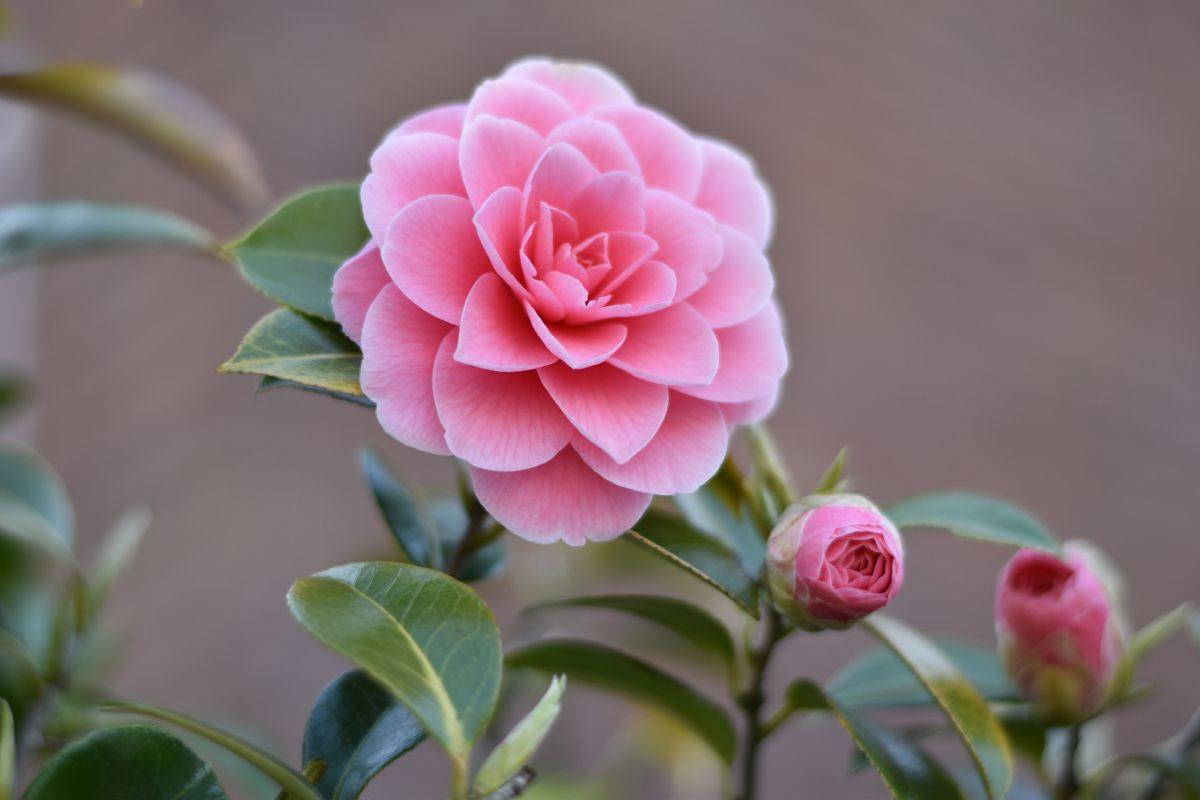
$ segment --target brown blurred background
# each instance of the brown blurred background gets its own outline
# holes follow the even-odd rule
[[[600,61],[621,74],[643,100],[753,153],[777,198],[779,224],[771,252],[788,321],[793,367],[773,426],[799,479],[811,482],[842,444],[850,445],[856,486],[884,502],[945,485],[983,489],[1028,506],[1062,536],[1094,538],[1127,570],[1137,624],[1200,594],[1200,407],[1200,5],[1193,2],[740,2],[693,0],[574,2],[314,2],[310,0],[148,0],[140,10],[118,0],[17,0],[20,40],[41,60],[93,60],[161,70],[208,95],[245,129],[280,196],[312,183],[361,177],[374,142],[400,117],[430,104],[467,96],[475,83],[521,55],[540,52]],[[213,374],[268,304],[220,266],[184,257],[101,258],[45,270],[40,281],[0,277],[0,319],[10,326],[36,302],[37,444],[62,472],[76,501],[85,554],[125,505],[147,502],[156,524],[113,608],[126,646],[116,685],[127,693],[241,725],[294,756],[311,699],[343,666],[291,621],[282,598],[294,577],[337,563],[391,552],[355,467],[355,448],[374,441],[412,478],[448,481],[446,465],[388,444],[366,411],[298,393],[253,394],[253,380]],[[116,139],[46,116],[39,195],[159,203],[230,235],[244,225],[184,180]],[[932,632],[991,641],[991,586],[1006,551],[927,532],[908,537],[911,567],[896,613]],[[844,778],[848,745],[833,732],[796,724],[767,747],[768,798],[882,797],[876,777]],[[1200,699],[1196,652],[1178,640],[1153,657],[1148,670],[1162,685],[1145,705],[1118,714],[1121,743],[1145,747],[1177,729]],[[577,687],[543,761],[549,769],[593,770],[620,748],[625,707]],[[587,582],[588,555],[517,546],[512,577],[483,586],[514,640],[517,603]],[[823,678],[867,642],[855,633],[790,641],[772,683],[802,674]],[[441,759],[429,745],[394,768],[368,797],[434,798],[443,785]],[[673,797],[664,784],[648,781],[639,798]],[[7,358],[14,359],[21,330],[5,330]],[[705,800],[712,784],[673,795]],[[656,574],[629,579],[653,589]],[[567,616],[554,625],[581,631]]]

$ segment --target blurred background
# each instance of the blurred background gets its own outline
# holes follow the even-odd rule
[[[694,130],[727,139],[753,154],[775,193],[779,219],[772,251],[794,364],[772,426],[801,484],[812,483],[841,446],[849,445],[855,486],[885,504],[931,487],[981,488],[1032,509],[1062,538],[1090,537],[1127,572],[1137,625],[1200,593],[1200,265],[1200,5],[1190,2],[839,2],[676,0],[587,2],[315,2],[311,0],[147,0],[141,9],[117,0],[17,0],[17,37],[3,57],[37,61],[90,60],[159,70],[205,93],[247,132],[278,196],[315,183],[361,178],[376,140],[401,117],[429,105],[468,96],[476,82],[526,53],[596,60],[620,73],[643,101],[663,108]],[[1,364],[30,366],[37,381],[36,413],[21,429],[63,474],[76,503],[85,555],[126,505],[142,501],[154,511],[154,528],[113,602],[123,658],[114,685],[127,694],[236,724],[296,757],[307,711],[320,688],[344,667],[291,621],[282,597],[294,578],[340,562],[393,554],[355,465],[358,446],[374,442],[410,479],[449,485],[448,465],[389,443],[366,411],[302,393],[253,394],[254,381],[213,372],[270,304],[221,266],[186,256],[103,257],[0,279]],[[25,119],[0,102],[0,190],[4,200],[77,197],[164,205],[227,236],[246,226],[186,180],[115,138],[58,117],[38,115],[39,155]],[[930,632],[991,642],[991,588],[1007,551],[930,532],[908,536],[910,570],[896,613]],[[625,544],[576,551],[515,545],[509,576],[482,586],[512,642],[526,634],[519,605],[603,582],[654,589],[663,571],[643,571]],[[842,735],[794,724],[766,747],[767,797],[876,798],[886,793],[871,773],[845,779],[850,747]],[[576,687],[542,761],[547,772],[636,771],[630,707]],[[1153,655],[1147,671],[1160,685],[1147,704],[1118,713],[1117,737],[1130,748],[1152,744],[1177,729],[1200,700],[1195,653],[1180,639]],[[777,690],[799,674],[824,678],[868,642],[855,633],[790,639],[770,684]],[[444,785],[442,759],[429,745],[396,766],[367,796],[435,797]],[[712,777],[702,770],[686,789],[648,778],[631,798],[715,797]],[[576,617],[546,620],[562,631],[580,630]]]

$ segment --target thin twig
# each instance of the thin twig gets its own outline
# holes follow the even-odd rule
[[[764,632],[762,642],[749,652],[750,679],[748,687],[737,698],[738,705],[742,709],[745,720],[745,725],[741,772],[741,784],[737,800],[756,800],[760,746],[765,736],[761,712],[765,701],[764,686],[768,666],[775,647],[788,632],[774,608],[767,607],[764,613]]]

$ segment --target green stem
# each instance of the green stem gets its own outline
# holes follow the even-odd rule
[[[750,671],[748,686],[736,699],[745,719],[744,738],[742,751],[740,787],[737,800],[755,800],[757,796],[757,784],[760,748],[762,742],[773,728],[762,720],[762,708],[765,702],[764,687],[767,670],[776,646],[786,635],[787,629],[773,608],[767,607],[764,613],[764,633],[759,645],[751,649],[747,655]]]
[[[468,800],[470,787],[469,776],[468,757],[464,755],[460,757],[454,757],[452,760],[452,794],[453,800]]]
[[[461,574],[471,556],[494,541],[502,535],[505,529],[497,522],[493,521],[491,525],[486,525],[487,516],[479,516],[471,519],[467,530],[455,551],[447,570],[447,574],[457,577]]]
[[[1055,786],[1055,800],[1071,800],[1077,796],[1080,788],[1076,766],[1077,756],[1081,741],[1082,723],[1073,726],[1068,729],[1068,739],[1064,754],[1062,769],[1060,776]]]

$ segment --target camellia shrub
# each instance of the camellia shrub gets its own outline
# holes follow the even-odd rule
[[[1147,692],[1136,672],[1144,653],[1178,630],[1200,631],[1195,611],[1184,605],[1137,631],[1128,629],[1113,567],[1086,542],[1061,543],[1027,512],[988,496],[939,490],[886,506],[849,488],[843,452],[820,478],[794,483],[762,422],[776,406],[789,357],[768,252],[775,221],[770,192],[749,157],[731,145],[691,133],[601,67],[531,57],[482,82],[469,99],[412,114],[381,139],[361,184],[322,186],[291,197],[231,243],[163,210],[69,200],[0,209],[0,270],[79,252],[149,246],[187,249],[235,264],[244,282],[279,305],[250,330],[220,371],[257,377],[259,388],[296,388],[345,401],[342,414],[371,413],[399,445],[455,459],[461,486],[451,494],[412,489],[372,450],[361,453],[362,474],[398,547],[395,560],[338,565],[295,581],[285,600],[299,624],[349,665],[314,701],[299,754],[273,755],[237,734],[184,713],[115,696],[104,687],[104,601],[148,524],[141,509],[122,516],[91,565],[74,557],[71,503],[53,469],[32,452],[5,446],[0,462],[0,798],[119,800],[216,800],[228,796],[197,742],[249,766],[289,800],[353,800],[386,767],[418,746],[443,750],[451,799],[629,797],[629,785],[538,779],[538,752],[572,686],[591,685],[670,718],[719,766],[727,798],[759,799],[762,743],[800,716],[829,720],[897,798],[1163,798],[1200,796],[1199,721],[1156,749],[1083,762],[1079,745],[1097,719]],[[636,651],[586,639],[530,638],[506,646],[486,601],[487,583],[503,576],[511,535],[554,548],[620,539],[710,591],[708,607],[666,593],[541,598],[537,613],[595,609],[657,627],[687,647],[688,664],[724,675],[728,696],[709,696]],[[142,143],[243,210],[260,209],[269,196],[251,150],[223,117],[184,88],[149,74],[74,64],[0,76],[0,96],[73,113]],[[904,535],[922,527],[1016,550],[995,585],[996,647],[933,639],[886,612],[906,579]],[[768,695],[767,672],[789,673],[776,648],[788,636],[833,636],[855,626],[879,642],[823,683],[794,673],[786,692]],[[497,706],[521,673],[539,676],[541,696],[513,726],[496,730]],[[23,384],[13,375],[0,384],[0,409],[15,407]],[[730,455],[732,439],[745,439],[745,459]]]

